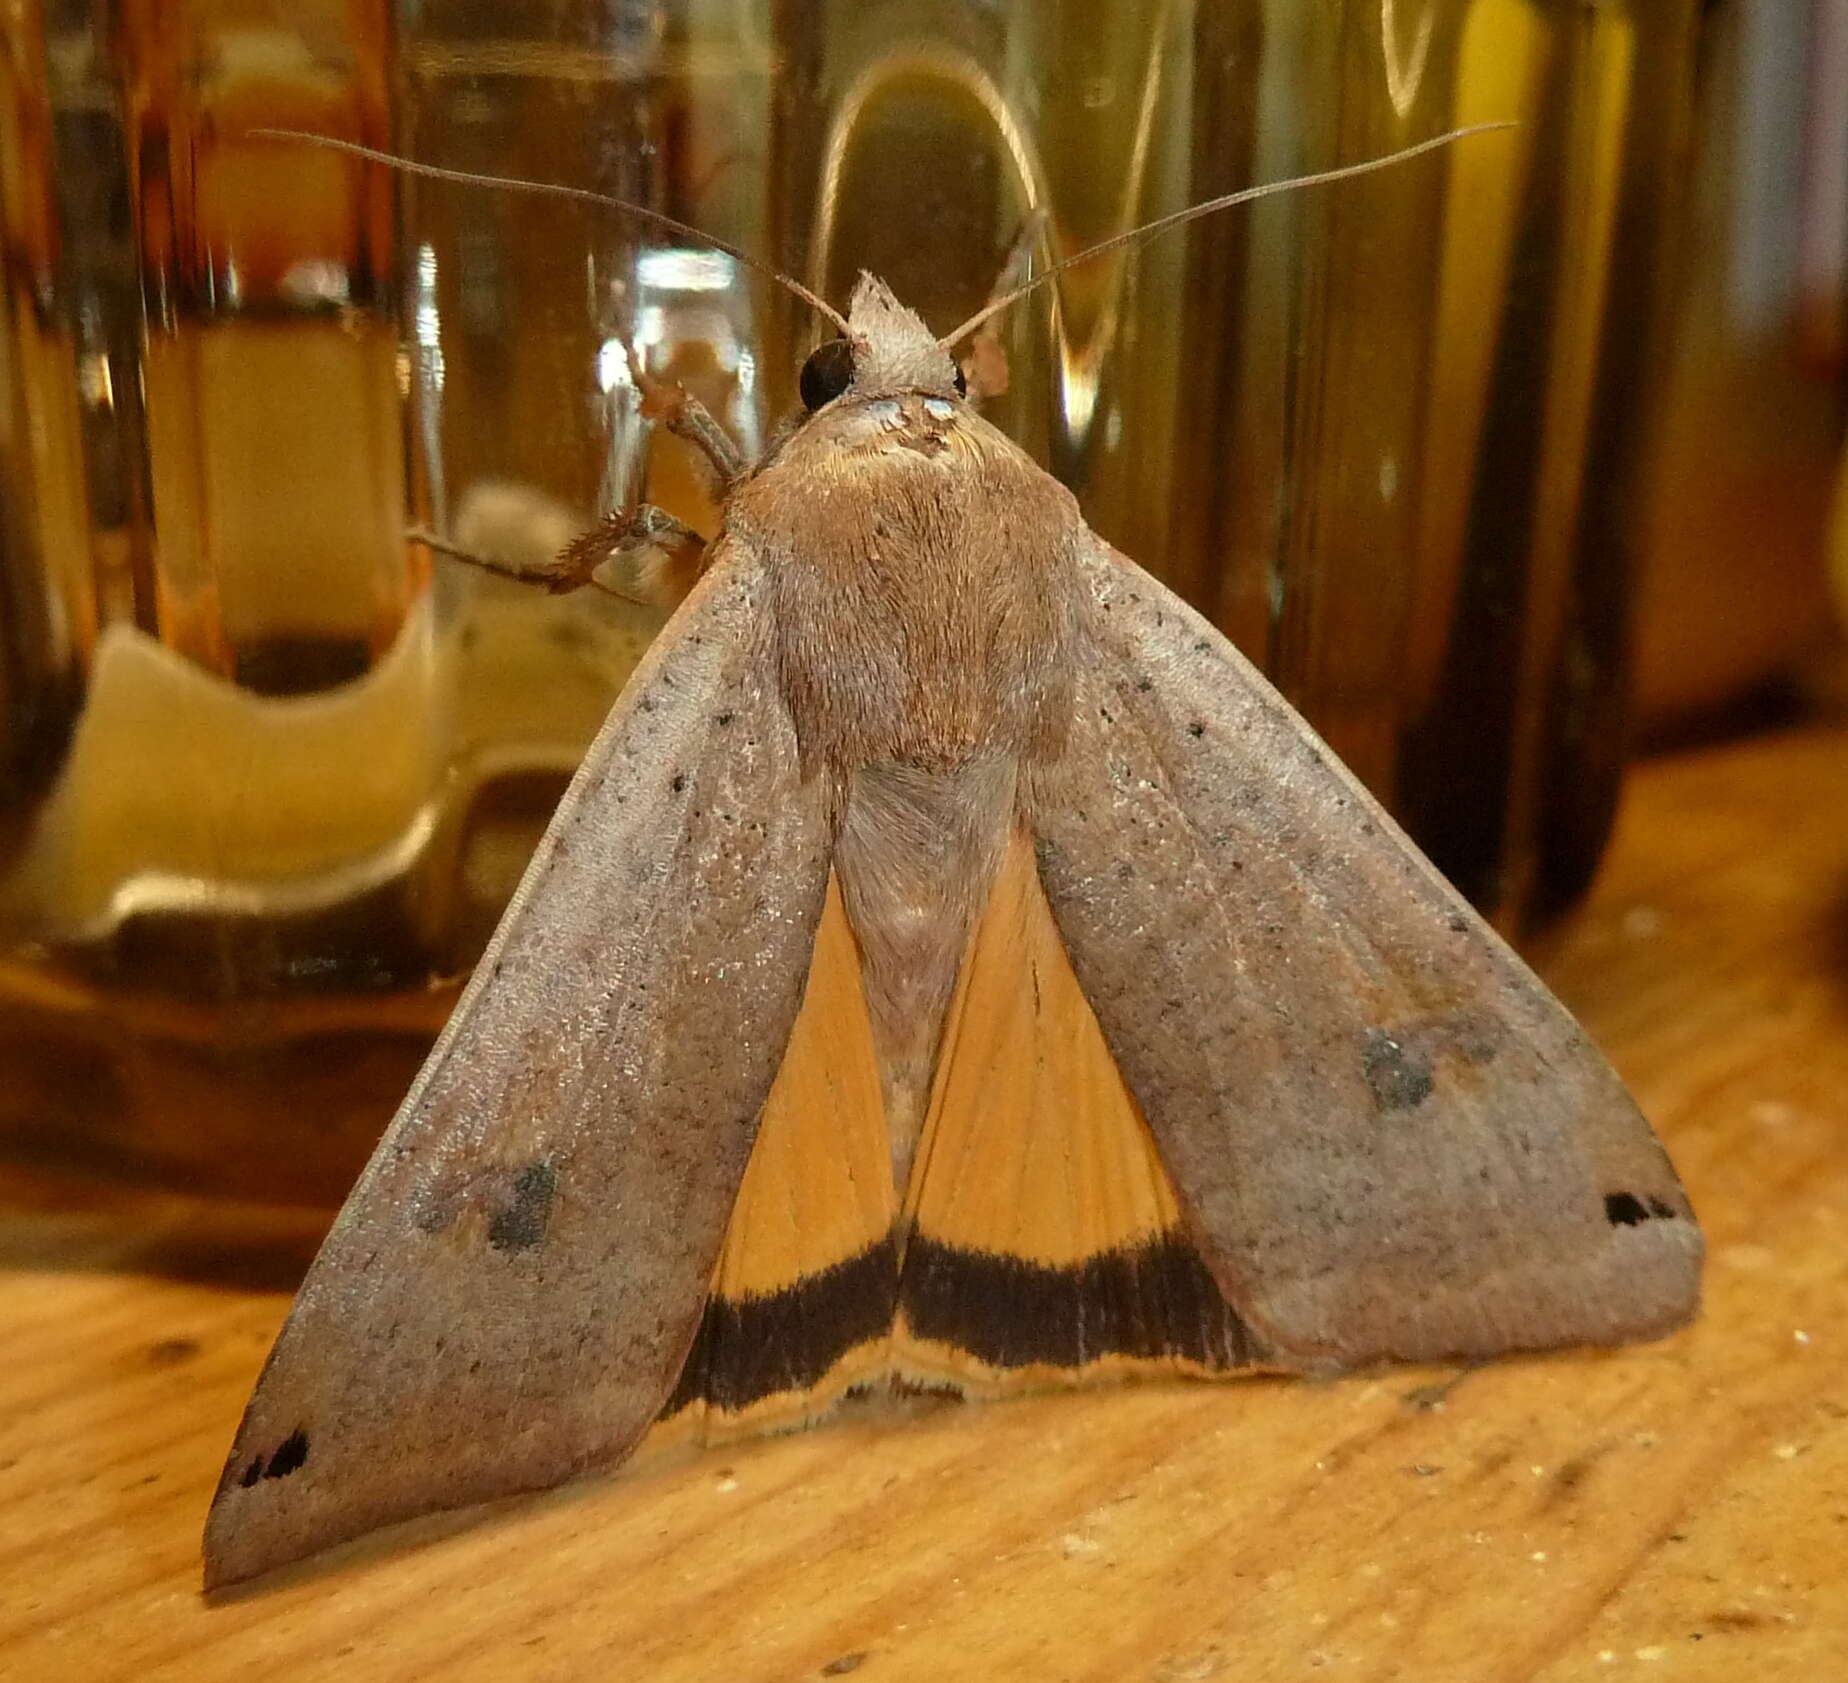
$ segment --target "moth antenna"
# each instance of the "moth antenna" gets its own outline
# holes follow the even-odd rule
[[[256,127],[242,131],[245,135],[288,140],[387,165],[407,174],[456,183],[492,187],[616,210],[633,219],[698,242],[726,254],[784,288],[833,323],[844,337],[849,332],[846,318],[804,285],[728,241],[665,214],[612,195],[564,184],[460,170],[413,160],[359,143],[315,133],[280,128]]]
[[[1476,134],[1514,128],[1514,121],[1494,121],[1464,126],[1382,156],[1352,164],[1238,190],[1167,215],[1104,240],[1056,262],[1014,290],[991,300],[937,343],[948,351],[984,322],[1066,270],[1096,258],[1119,247],[1139,245],[1180,224],[1257,199],[1302,188],[1331,183],[1383,169]]]

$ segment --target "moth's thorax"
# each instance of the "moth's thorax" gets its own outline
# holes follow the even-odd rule
[[[1069,721],[1080,585],[1072,557],[1084,530],[1070,494],[967,405],[929,392],[901,391],[846,397],[823,410],[789,439],[773,461],[734,494],[727,511],[727,534],[767,557],[776,596],[776,664],[808,761],[825,758],[842,769],[893,760],[943,769],[991,752],[1045,761],[1061,753]]]

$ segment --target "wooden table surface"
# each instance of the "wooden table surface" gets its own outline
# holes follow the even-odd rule
[[[452,1520],[420,1523],[208,1606],[199,1593],[198,1530],[235,1422],[315,1233],[316,1220],[0,1173],[0,1675],[41,1680],[636,1678],[660,1683],[805,1679],[1257,1680],[1820,1679],[1848,1676],[1848,826],[1848,728],[1814,728],[1656,761],[1638,771],[1600,890],[1545,966],[1640,1095],[1682,1168],[1710,1239],[1707,1310],[1696,1327],[1656,1347],[1510,1361],[1467,1374],[1409,1369],[1327,1384],[1261,1379],[863,1413],[818,1431],[670,1461]]]

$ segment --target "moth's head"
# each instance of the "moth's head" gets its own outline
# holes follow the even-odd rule
[[[961,368],[916,314],[901,304],[883,281],[863,272],[854,290],[849,307],[847,335],[823,342],[807,359],[800,376],[800,396],[810,413],[845,395],[866,396],[907,392],[959,398],[965,390]]]

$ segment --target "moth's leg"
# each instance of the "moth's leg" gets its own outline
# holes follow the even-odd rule
[[[960,364],[969,401],[979,404],[983,399],[1004,395],[1010,382],[1007,359],[999,338],[999,325],[1005,316],[995,315],[975,333]],[[991,306],[1016,290],[1027,278],[1033,253],[1042,236],[1048,217],[1044,208],[1034,208],[1024,216],[986,301]]]
[[[684,598],[703,569],[705,543],[699,534],[660,508],[647,504],[608,515],[553,556],[534,561],[480,554],[460,547],[425,528],[412,528],[409,535],[435,551],[558,594],[591,585],[628,600],[671,608]]]
[[[710,488],[715,502],[722,502],[730,487],[745,475],[748,465],[736,443],[697,398],[678,385],[659,381],[646,372],[632,344],[625,347],[632,380],[641,395],[641,414],[666,426],[670,431],[694,444],[704,457],[715,479]]]
[[[702,536],[659,507],[643,503],[631,513],[618,512],[608,516],[567,545],[554,562],[561,571],[628,600],[666,608],[676,607],[688,595],[704,569],[706,544]]]

